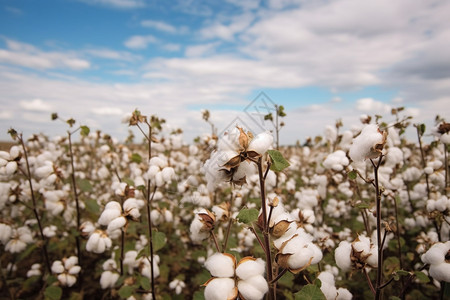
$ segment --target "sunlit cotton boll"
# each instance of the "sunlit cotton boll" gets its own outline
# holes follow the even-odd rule
[[[265,279],[262,275],[256,275],[258,276],[253,276],[245,280],[239,280],[237,285],[239,293],[244,299],[253,300],[258,300],[263,299],[264,295],[268,292],[268,287],[267,283]]]
[[[257,135],[257,136],[253,138],[248,147],[249,150],[253,150],[260,154],[263,154],[272,147],[273,142],[273,138],[272,134],[268,131],[267,131]]]
[[[139,206],[138,200],[134,198],[128,198],[123,204],[123,209],[126,215],[127,215],[131,216],[133,220],[137,220],[140,217]]]
[[[141,273],[142,275],[147,277],[147,278],[151,279],[151,273],[150,262],[148,258],[144,257],[141,262],[140,267]],[[153,258],[152,262],[153,266],[153,272],[154,278],[158,277],[160,273],[159,265],[158,265],[160,260],[158,255],[154,255]]]
[[[101,225],[108,226],[111,221],[121,216],[122,210],[120,203],[116,201],[112,201],[107,203],[104,210],[100,216],[98,223]]]
[[[235,268],[235,258],[231,255],[223,253],[215,253],[206,260],[205,265],[206,269],[210,272],[212,276],[217,277],[233,277]]]
[[[384,140],[383,134],[379,131],[378,126],[374,124],[369,124],[364,127],[359,136],[354,139],[349,151],[349,155],[352,160],[356,162],[365,160],[365,159],[378,157],[373,155],[373,148],[378,144],[383,144]]]

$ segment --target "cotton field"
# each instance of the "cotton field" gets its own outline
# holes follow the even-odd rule
[[[252,132],[241,124],[234,124],[219,137],[208,113],[203,112],[207,134],[199,131],[198,138],[187,145],[183,140],[183,128],[166,133],[164,120],[137,110],[126,117],[123,126],[130,126],[130,136],[122,143],[106,133],[92,131],[75,120],[52,115],[55,126],[67,127],[67,135],[54,137],[37,135],[26,138],[11,128],[9,132],[14,145],[0,152],[0,299],[357,299],[450,299],[450,213],[448,156],[450,140],[450,124],[438,116],[434,128],[427,128],[407,116],[401,116],[402,107],[385,116],[361,116],[360,127],[344,131],[344,124],[331,120],[323,134],[293,146],[279,146],[278,137],[283,134],[283,107],[276,106],[276,116],[267,115],[265,119],[273,125],[273,131]],[[405,138],[406,128],[417,133],[415,138]]]

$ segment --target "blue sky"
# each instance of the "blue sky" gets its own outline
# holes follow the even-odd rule
[[[334,124],[337,119],[343,119],[346,130],[358,125],[360,114],[384,114],[388,122],[390,109],[399,106],[407,107],[406,113],[414,116],[414,122],[425,122],[431,126],[436,113],[446,117],[450,112],[450,30],[448,23],[449,1],[410,1],[306,0],[151,1],[145,0],[0,0],[0,140],[8,139],[6,132],[11,126],[27,135],[40,132],[52,135],[63,135],[67,128],[49,121],[51,112],[57,112],[63,117],[72,117],[94,129],[99,129],[120,139],[126,136],[128,127],[120,122],[124,114],[138,108],[145,114],[156,114],[166,119],[173,128],[183,128],[186,142],[210,129],[201,119],[201,108],[209,109],[217,128],[226,128],[237,117],[250,125],[245,109],[262,91],[275,103],[284,105],[288,115],[282,137],[282,143],[290,143],[323,133],[325,126]]]

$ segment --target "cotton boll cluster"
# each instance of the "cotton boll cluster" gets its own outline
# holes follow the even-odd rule
[[[107,231],[110,233],[118,229],[124,228],[128,223],[128,219],[136,220],[140,217],[140,213],[139,208],[143,207],[143,201],[135,198],[129,198],[123,202],[123,207],[118,201],[112,201],[107,203],[104,210],[100,216],[98,223],[101,225],[107,226]]]
[[[328,155],[326,159],[324,160],[323,164],[325,168],[334,170],[335,171],[341,171],[345,168],[344,167],[348,166],[349,162],[345,152],[341,150],[338,150]]]
[[[60,214],[63,212],[67,205],[66,204],[66,200],[68,196],[68,192],[64,190],[48,190],[43,192],[43,194],[45,201],[45,207],[51,214],[55,216]]]
[[[448,257],[450,254],[450,241],[444,242],[439,242],[433,245],[426,253],[421,256],[422,262],[430,265],[429,270],[430,276],[436,280],[441,281],[450,282],[450,262],[448,261]]]
[[[359,136],[354,139],[349,151],[349,155],[352,160],[356,162],[362,161],[366,159],[373,159],[379,157],[382,153],[383,146],[386,141],[387,131],[383,132],[380,131],[377,125],[373,124],[369,124],[364,127],[361,132]]]
[[[61,285],[71,287],[76,283],[78,273],[81,271],[81,267],[78,264],[78,257],[72,256],[67,258],[63,258],[62,261],[58,260],[54,261],[51,267],[52,272],[56,274],[58,279]]]
[[[349,214],[348,205],[344,201],[340,201],[333,198],[330,198],[326,207],[325,208],[325,213],[329,216],[333,218],[347,217]]]
[[[158,187],[164,186],[166,183],[170,183],[175,177],[175,172],[172,167],[168,166],[168,162],[166,157],[162,156],[155,156],[150,159],[148,172],[147,173],[147,178],[151,180]]]
[[[210,300],[234,299],[238,296],[244,299],[262,299],[268,290],[268,285],[263,275],[265,270],[265,262],[261,259],[256,259],[252,257],[243,257],[237,265],[235,257],[227,253],[215,253],[208,258],[205,263],[206,269],[210,272],[213,277],[205,284],[206,288],[204,293],[205,299]]]
[[[352,295],[347,289],[343,288],[336,288],[335,283],[335,279],[334,275],[330,272],[326,271],[324,271],[319,274],[317,278],[321,281],[322,284],[320,288],[327,300],[348,300],[352,299]]]
[[[427,201],[426,208],[428,212],[432,212],[436,210],[437,211],[441,212],[450,211],[450,199],[445,196],[446,195],[440,195],[442,196],[438,196],[437,199],[428,199]]]
[[[261,133],[254,137],[250,132],[245,132],[243,128],[237,127],[225,133],[218,141],[218,149],[212,153],[210,158],[206,161],[203,168],[207,182],[208,191],[213,191],[216,186],[222,182],[232,182],[241,185],[246,182],[246,177],[250,176],[256,172],[255,164],[251,161],[264,154],[272,146],[273,140],[273,136],[268,132]]]
[[[146,256],[142,256],[138,258],[138,252],[135,250],[131,250],[126,252],[123,260],[123,264],[127,267],[128,274],[132,275],[136,269],[139,270],[141,275],[145,276],[151,280],[151,268],[150,261],[152,261],[154,278],[158,277],[160,273],[159,265],[160,259],[158,255],[154,255],[152,260]]]
[[[297,207],[301,209],[312,209],[316,206],[318,205],[318,200],[319,194],[317,190],[315,189],[306,188],[300,190],[295,193],[295,197],[297,200]]]
[[[12,175],[17,171],[18,167],[18,161],[20,161],[21,156],[21,152],[19,147],[17,146],[12,146],[9,152],[4,151],[0,151],[0,176],[4,176],[8,177]]]

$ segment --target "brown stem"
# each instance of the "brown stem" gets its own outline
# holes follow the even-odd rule
[[[37,209],[37,205],[34,193],[33,186],[31,178],[31,173],[29,163],[27,150],[23,140],[22,134],[21,133],[18,137],[24,152],[27,174],[27,180],[29,184],[32,201],[33,205],[33,209],[32,209],[38,224],[41,239],[43,243],[42,249],[43,249],[44,258],[48,272],[51,274],[51,269],[50,262],[47,250],[47,240],[44,234],[43,235],[43,230],[40,218]]]
[[[377,164],[374,163],[372,159],[370,160],[374,168],[374,181],[376,192],[376,218],[377,230],[378,260],[377,271],[375,292],[375,300],[379,300],[381,297],[382,273],[382,262],[383,258],[382,251],[382,247],[383,245],[381,237],[381,195],[379,185],[378,174],[378,170],[382,160],[383,156],[382,154],[378,160]]]
[[[362,270],[368,282],[370,288],[373,294],[377,294],[376,293],[375,289],[370,279],[366,270],[366,268],[363,268]]]
[[[210,235],[215,245],[217,252],[223,252],[220,249],[217,239],[213,231],[211,231]]]
[[[81,218],[79,200],[78,193],[76,185],[75,171],[73,150],[71,137],[73,133],[69,132],[68,131],[69,151],[70,155],[71,175],[71,180],[74,197],[76,206],[77,218],[77,231],[79,231],[81,226]],[[82,266],[82,257],[80,241],[80,236],[76,234],[75,240],[76,238],[76,242],[78,261],[79,265]],[[83,278],[82,274],[80,274],[79,279],[80,288],[82,286]]]
[[[427,167],[426,166],[426,164],[424,152],[423,150],[421,136],[419,130],[419,126],[416,127],[417,131],[417,135],[419,143],[419,148],[420,148],[422,164],[423,168]],[[428,174],[425,174],[427,190],[427,196],[429,199],[430,195],[430,191]]]
[[[270,242],[270,237],[267,229],[268,229],[267,211],[266,202],[265,179],[264,181],[262,166],[262,157],[260,157],[257,162],[258,171],[260,186],[261,201],[263,222],[263,229],[262,233],[263,233],[265,249],[267,268],[267,281],[270,283],[273,279],[273,273]],[[276,300],[276,292],[272,284],[269,284],[269,289],[268,296],[269,300]]]

